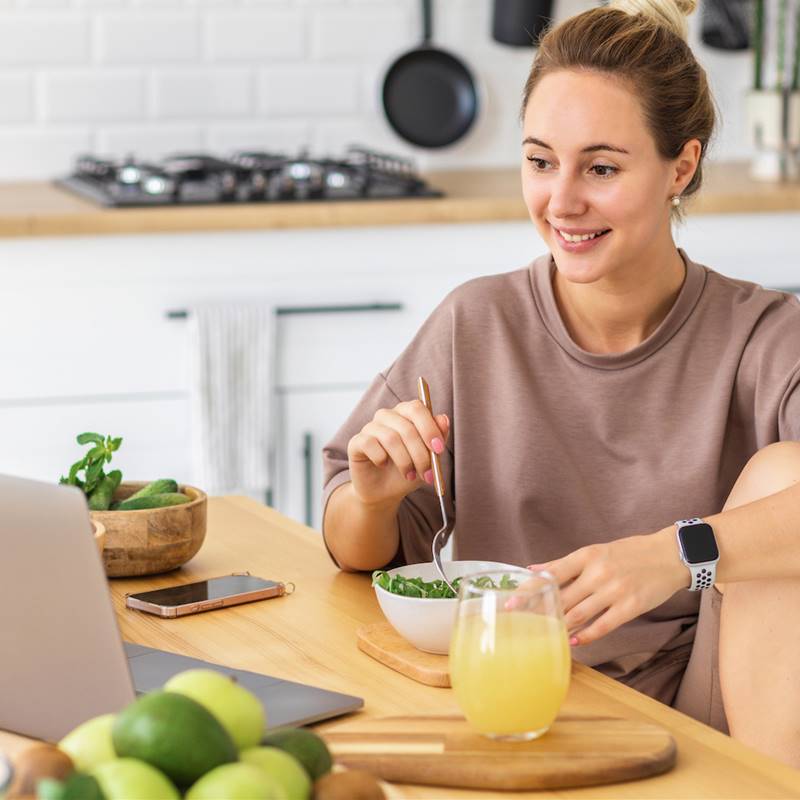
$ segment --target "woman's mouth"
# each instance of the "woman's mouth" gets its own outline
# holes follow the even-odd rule
[[[611,232],[611,229],[604,229],[593,231],[586,231],[570,233],[551,226],[556,233],[556,238],[561,248],[568,252],[585,252],[595,247],[601,239]]]

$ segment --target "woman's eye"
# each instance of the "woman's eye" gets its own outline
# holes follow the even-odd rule
[[[536,171],[542,171],[546,170],[549,165],[548,161],[542,158],[528,156],[527,159],[533,166]]]
[[[591,171],[592,169],[598,177],[605,178],[611,177],[618,172],[618,168],[610,165],[597,164],[591,167]]]

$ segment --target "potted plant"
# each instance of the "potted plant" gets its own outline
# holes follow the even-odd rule
[[[798,71],[800,67],[800,44],[796,31],[793,37],[795,44],[790,73],[787,69],[787,42],[792,28],[796,29],[800,23],[800,11],[790,20],[788,0],[777,0],[775,20],[775,66],[774,79],[768,87],[765,79],[766,31],[767,27],[766,0],[756,0],[754,4],[753,42],[754,62],[753,87],[747,97],[747,114],[750,139],[757,151],[751,166],[751,174],[755,179],[776,181],[795,178],[797,174],[797,163],[795,152],[800,145],[800,110],[798,106]]]
[[[115,469],[105,474],[104,467],[121,445],[122,439],[93,433],[82,433],[77,438],[78,444],[90,446],[84,457],[71,466],[68,475],[60,477],[60,483],[75,486],[85,493],[93,525],[95,539],[100,550],[107,576],[114,577],[153,574],[177,568],[196,554],[203,542],[206,530],[206,494],[193,486],[179,485],[174,479],[163,479],[147,482],[122,482],[122,471]]]
[[[787,143],[792,155],[796,172],[800,170],[800,4],[798,4],[796,10],[794,21],[794,49],[792,62],[791,79],[787,99]]]

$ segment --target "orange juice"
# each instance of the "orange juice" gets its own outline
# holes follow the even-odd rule
[[[495,614],[482,614],[478,607],[475,613],[467,612],[458,617],[450,649],[450,676],[458,703],[470,725],[481,733],[503,735],[539,734],[552,724],[566,695],[569,683],[571,658],[565,627],[562,619],[529,611],[506,611]]]

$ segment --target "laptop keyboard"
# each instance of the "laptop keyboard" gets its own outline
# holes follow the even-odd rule
[[[151,648],[128,642],[123,642],[137,696],[162,687],[165,682],[177,673],[190,669],[212,669],[230,676],[261,699],[266,711],[268,728],[290,725],[304,725],[358,710],[363,706],[363,698],[356,697],[249,671],[229,668],[202,660]]]

